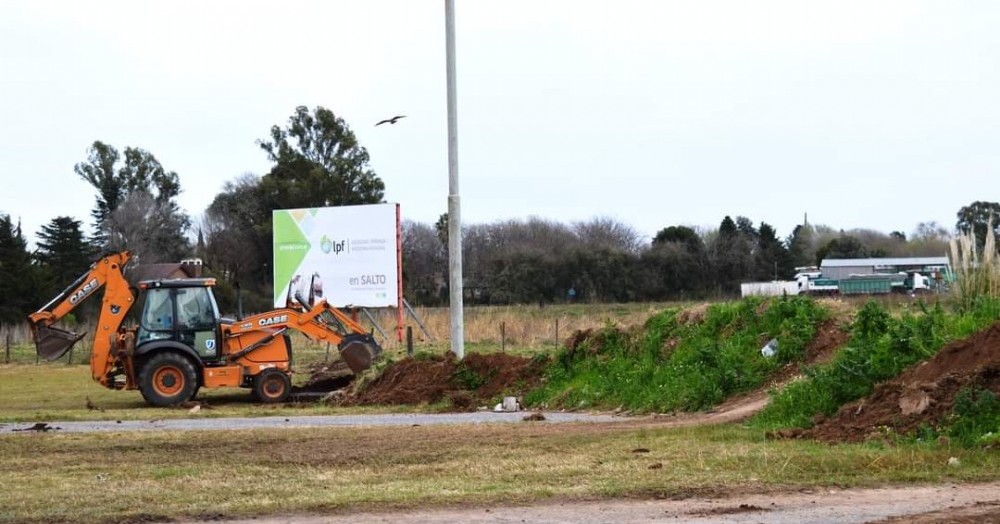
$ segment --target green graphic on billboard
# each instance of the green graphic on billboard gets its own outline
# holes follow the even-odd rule
[[[289,282],[296,273],[309,251],[311,246],[301,228],[292,211],[276,210],[273,214],[273,230],[274,276],[276,287]],[[303,213],[299,210],[295,210],[299,218],[311,217],[314,213]]]

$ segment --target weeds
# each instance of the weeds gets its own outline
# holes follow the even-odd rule
[[[475,391],[487,383],[493,376],[482,376],[475,370],[470,367],[463,361],[457,365],[452,377],[453,382],[458,385],[463,389],[469,391]]]
[[[591,334],[577,346],[564,349],[547,373],[547,385],[527,397],[528,404],[545,403],[573,407],[620,407],[642,412],[704,409],[717,404],[731,395],[760,387],[770,373],[786,363],[801,359],[818,323],[826,317],[826,312],[810,299],[803,297],[787,297],[769,300],[752,297],[736,302],[715,304],[709,307],[702,321],[694,323],[681,322],[678,309],[669,309],[650,318],[643,327],[626,332],[609,326]],[[762,356],[760,347],[773,337],[779,341],[777,354],[770,358]]]
[[[1000,401],[992,391],[980,388],[964,388],[956,396],[952,414],[946,422],[944,432],[955,442],[966,447],[970,447],[980,444],[989,444],[997,441],[997,435],[1000,435]]]

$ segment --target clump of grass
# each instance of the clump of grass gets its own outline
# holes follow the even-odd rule
[[[481,375],[474,369],[461,362],[456,368],[453,374],[452,379],[465,390],[472,391],[477,390],[489,381],[491,377]]]
[[[956,395],[953,411],[945,424],[946,428],[944,432],[955,442],[966,447],[970,447],[981,444],[994,444],[1000,435],[1000,401],[991,390],[980,388],[965,388]]]
[[[618,407],[641,412],[703,409],[717,404],[731,395],[760,387],[771,372],[788,362],[801,359],[818,323],[826,318],[826,312],[811,299],[804,297],[785,297],[768,300],[757,297],[749,297],[740,301],[710,305],[701,322],[690,322],[677,308],[667,310],[650,318],[642,328],[626,331],[609,326],[593,333],[577,346],[564,348],[547,374],[547,384],[526,397],[528,404],[546,404],[570,407]],[[761,355],[761,346],[773,338],[778,340],[777,353],[771,358]]]

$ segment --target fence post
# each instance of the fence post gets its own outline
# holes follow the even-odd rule
[[[10,363],[11,336],[11,334],[9,331],[6,334],[6,344],[5,349],[6,363]]]
[[[505,321],[501,323],[501,351],[505,353]]]
[[[413,348],[413,333],[412,326],[406,326],[406,337],[407,355],[412,357],[414,351]]]
[[[559,345],[559,320],[557,317],[555,320],[555,345],[558,349]]]

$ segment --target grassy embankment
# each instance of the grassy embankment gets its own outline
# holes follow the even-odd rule
[[[0,436],[0,522],[109,522],[196,518],[245,517],[273,514],[316,513],[397,508],[420,508],[456,504],[490,504],[617,497],[681,497],[814,488],[997,480],[1000,456],[994,452],[913,444],[894,446],[879,444],[829,446],[806,441],[767,441],[762,430],[732,426],[668,429],[626,423],[596,425],[555,425],[532,423],[495,426],[308,429],[88,434],[21,434]],[[949,466],[951,456],[960,460]]]
[[[639,412],[694,411],[713,407],[735,394],[760,388],[772,372],[789,362],[802,361],[804,349],[819,323],[830,315],[813,300],[803,297],[787,297],[768,300],[753,298],[710,306],[700,321],[692,322],[685,311],[669,309],[652,317],[642,328],[625,331],[609,327],[596,332],[576,347],[561,350],[549,371],[547,385],[527,396],[529,403],[563,407],[621,408]],[[816,414],[831,415],[844,404],[868,395],[877,383],[893,378],[907,368],[932,356],[949,342],[969,336],[994,324],[1000,316],[1000,301],[984,295],[975,301],[935,303],[932,307],[919,300],[892,311],[874,301],[867,302],[849,321],[851,338],[830,363],[805,369],[805,377],[774,392],[771,404],[752,421],[757,426],[766,429],[809,427]],[[1000,403],[992,392],[969,390],[948,421],[925,433],[929,438],[945,433],[968,445],[995,441],[1000,429]],[[761,354],[761,346],[772,338],[778,341],[777,353],[769,359]]]
[[[646,412],[692,411],[708,408],[735,394],[760,388],[771,373],[789,362],[801,360],[818,324],[828,316],[828,312],[811,299],[803,297],[788,297],[771,300],[750,297],[741,301],[713,304],[701,315],[673,307],[651,317],[643,327],[624,331],[610,326],[594,333],[576,347],[563,349],[550,369],[546,386],[528,396],[529,404],[546,403],[554,406],[611,408],[618,407]],[[776,352],[772,357],[763,356],[760,348],[772,338],[778,341]]]

